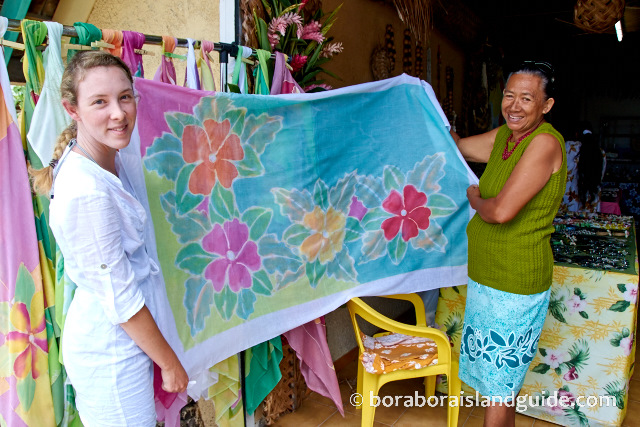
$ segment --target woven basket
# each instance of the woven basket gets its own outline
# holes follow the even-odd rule
[[[574,22],[576,26],[588,32],[595,33],[603,33],[611,30],[615,23],[621,19],[624,13],[625,5],[625,0],[578,0],[574,8]]]
[[[370,64],[373,77],[375,81],[386,79],[391,77],[392,69],[392,61],[387,49],[380,47],[376,47],[372,53],[370,60]]]

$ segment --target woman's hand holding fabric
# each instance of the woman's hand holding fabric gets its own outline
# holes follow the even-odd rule
[[[178,393],[186,391],[189,380],[187,373],[177,358],[176,359],[177,363],[169,368],[161,368],[162,382],[162,389],[171,393]]]

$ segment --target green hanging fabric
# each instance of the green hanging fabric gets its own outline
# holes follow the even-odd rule
[[[268,341],[260,344],[259,344],[245,351],[245,387],[246,409],[249,414],[253,413],[264,399],[273,389],[277,384],[281,378],[281,373],[279,365],[283,357],[282,345],[280,335]]]
[[[73,44],[77,44],[89,46],[92,42],[102,40],[102,33],[100,29],[95,26],[91,24],[80,22],[75,22],[74,27],[78,36],[78,37],[71,38],[70,43]],[[77,52],[77,50],[69,49],[67,56],[67,63]]]
[[[20,20],[24,19],[29,8],[31,0],[14,0],[10,1],[4,1],[0,9],[0,15],[9,19],[13,19]],[[4,34],[5,39],[13,42],[17,41],[18,36],[17,32],[10,31]],[[7,66],[11,58],[13,49],[8,47],[4,47],[5,63]]]
[[[234,70],[232,76],[232,85],[234,85],[240,93],[247,94],[248,92],[248,83],[247,74],[246,63],[242,61],[243,58],[247,58],[252,54],[252,49],[242,46],[238,46],[238,50],[235,63]]]
[[[257,49],[258,66],[255,70],[255,84],[254,93],[257,94],[266,95],[270,94],[270,88],[269,81],[270,83],[268,62],[270,59],[271,53],[265,50]]]
[[[218,381],[208,389],[208,397],[213,401],[215,410],[215,420],[218,427],[244,427],[244,408],[242,400],[242,393],[241,389],[239,355],[237,354],[216,364],[209,371],[218,375]]]

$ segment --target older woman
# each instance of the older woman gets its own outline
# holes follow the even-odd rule
[[[507,124],[483,134],[466,138],[451,133],[461,153],[467,160],[488,163],[478,185],[471,185],[467,191],[467,196],[476,213],[467,227],[469,246],[469,277],[463,334],[460,353],[460,379],[494,402],[485,412],[485,426],[513,426],[515,422],[515,398],[519,392],[529,366],[537,350],[537,345],[548,307],[553,265],[550,236],[554,229],[552,222],[563,196],[566,180],[566,156],[563,137],[544,119],[555,103],[552,97],[553,69],[548,63],[526,62],[510,75],[503,94],[502,113]]]

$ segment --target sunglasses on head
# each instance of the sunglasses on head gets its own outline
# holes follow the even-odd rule
[[[548,62],[528,61],[524,61],[522,65],[527,68],[537,70],[545,74],[552,76],[554,75],[554,70],[553,66],[549,63]]]

